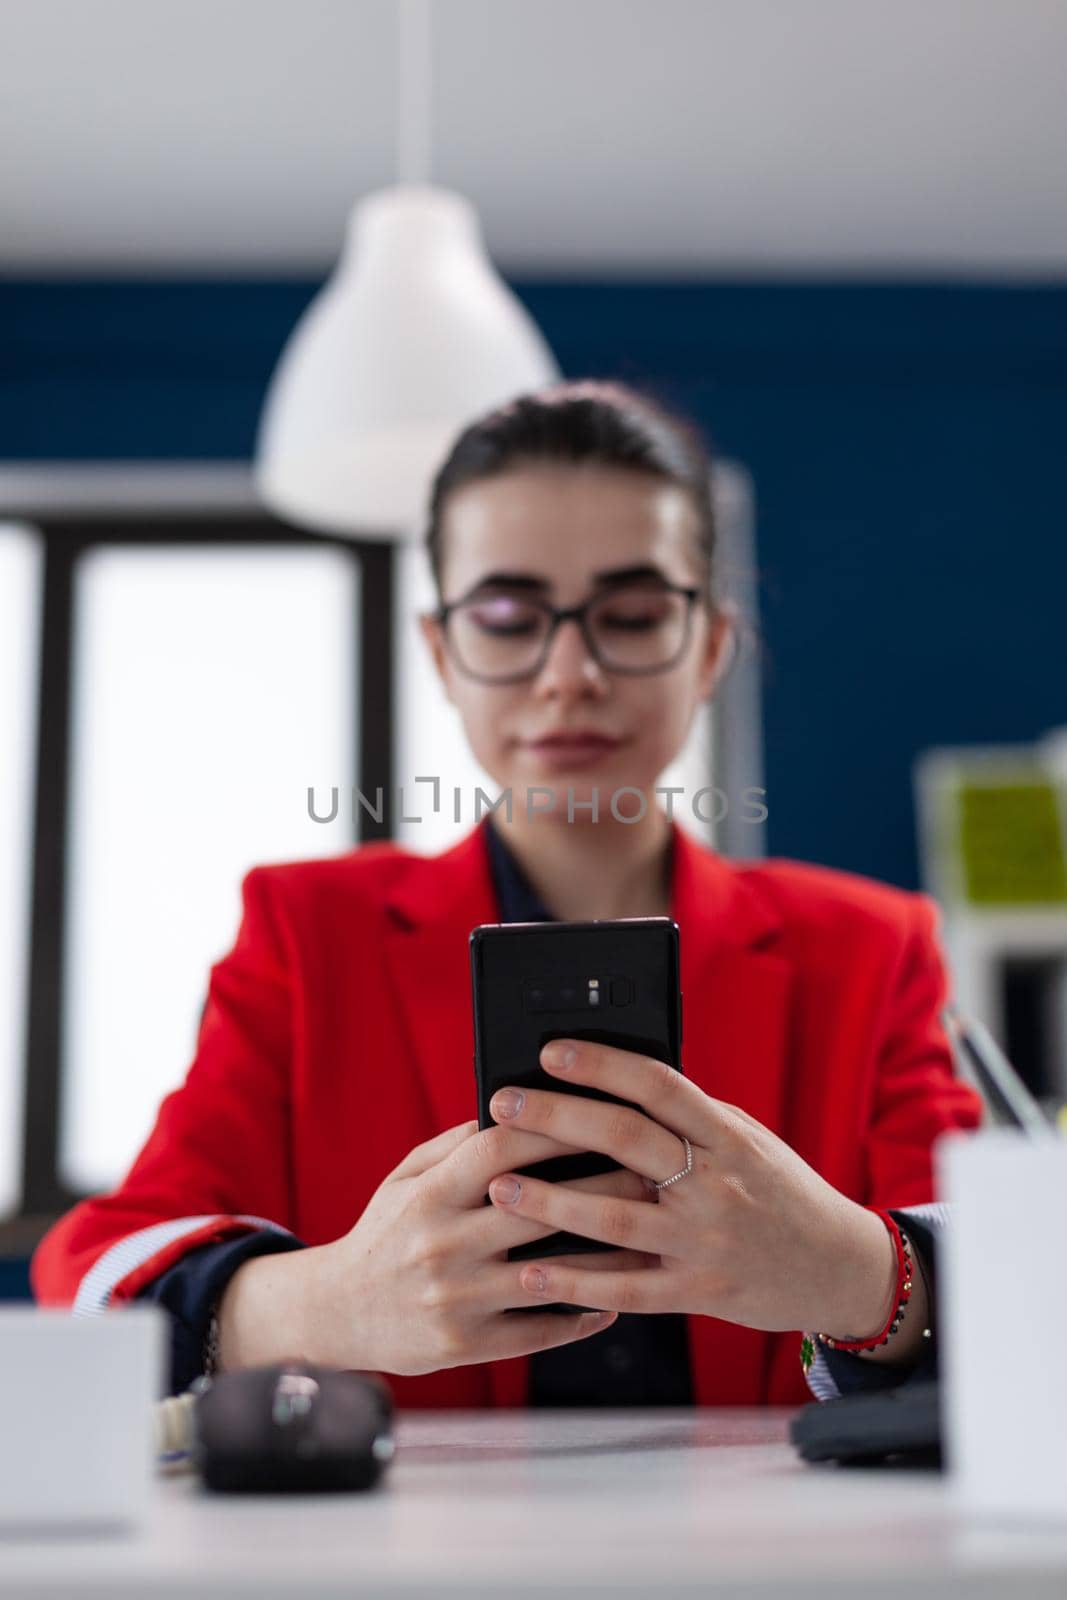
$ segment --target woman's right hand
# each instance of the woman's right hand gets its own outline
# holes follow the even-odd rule
[[[550,1235],[556,1229],[511,1215],[484,1202],[493,1177],[576,1149],[548,1137],[496,1125],[481,1131],[473,1119],[415,1147],[382,1182],[352,1230],[330,1244],[249,1260],[238,1269],[223,1295],[219,1316],[221,1366],[226,1367],[297,1354],[329,1366],[407,1375],[528,1354],[584,1338],[610,1325],[616,1314],[547,1312],[518,1282],[525,1261],[507,1262],[509,1248]],[[590,1192],[656,1202],[638,1174],[621,1169],[567,1183]],[[640,1267],[656,1265],[658,1259],[631,1250],[581,1255],[582,1266]],[[291,1347],[266,1354],[251,1329],[263,1317]],[[504,1314],[517,1306],[530,1308],[521,1316]]]

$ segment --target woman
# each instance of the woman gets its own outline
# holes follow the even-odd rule
[[[388,1374],[401,1405],[791,1403],[806,1397],[796,1329],[818,1330],[815,1392],[833,1392],[826,1365],[898,1376],[916,1367],[929,1323],[930,1237],[910,1209],[931,1200],[931,1146],[940,1132],[977,1125],[977,1097],[956,1078],[939,1016],[946,992],[930,901],[850,875],[787,862],[734,866],[685,836],[654,790],[724,668],[732,625],[714,589],[714,530],[707,457],[686,425],[620,385],[570,383],[524,398],[474,423],[457,442],[433,485],[428,546],[442,605],[420,623],[436,669],[477,759],[513,802],[433,859],[377,842],[338,858],[257,868],[243,880],[244,916],[233,950],[214,967],[194,1062],[120,1188],[76,1207],[42,1242],[32,1266],[37,1297],[90,1311],[135,1297],[158,1299],[172,1313],[174,1387],[210,1365],[241,1366],[291,1355]],[[632,1052],[583,1045],[571,1065],[549,1048],[546,1069],[619,1095],[641,1110],[548,1091],[496,1097],[492,1129],[476,1129],[466,940],[477,923],[541,916],[564,920],[670,914],[679,922],[685,1011],[685,1077]],[[593,1149],[618,1160],[618,1171],[555,1186],[513,1174],[547,1156]],[[564,1228],[614,1246],[610,1252],[508,1263],[507,1249]],[[919,1262],[906,1308],[902,1221]],[[539,1310],[554,1301],[604,1308],[601,1317]],[[868,1346],[843,1355],[827,1339]]]

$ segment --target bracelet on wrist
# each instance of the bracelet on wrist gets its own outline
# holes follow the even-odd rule
[[[913,1260],[911,1243],[889,1212],[873,1207],[868,1207],[885,1225],[893,1241],[897,1264],[897,1271],[891,1311],[887,1321],[877,1333],[867,1338],[836,1337],[819,1332],[813,1338],[829,1348],[853,1352],[869,1351],[887,1345],[897,1332],[904,1318],[913,1287]],[[805,1335],[801,1341],[800,1359],[806,1374],[813,1363],[815,1354],[814,1341],[810,1335]]]

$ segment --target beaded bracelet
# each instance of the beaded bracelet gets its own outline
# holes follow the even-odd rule
[[[883,1221],[893,1240],[897,1261],[897,1274],[892,1310],[886,1323],[880,1331],[872,1337],[857,1339],[841,1339],[822,1333],[814,1335],[819,1342],[830,1348],[853,1352],[876,1349],[887,1344],[897,1331],[904,1318],[913,1285],[913,1265],[910,1241],[887,1211],[872,1207],[867,1207]],[[801,1342],[800,1359],[805,1373],[809,1370],[814,1360],[814,1345],[810,1336],[805,1335]]]

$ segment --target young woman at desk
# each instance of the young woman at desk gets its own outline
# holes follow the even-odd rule
[[[478,762],[513,799],[436,858],[377,842],[332,859],[256,867],[243,880],[243,918],[233,949],[213,969],[195,1057],[184,1085],[166,1098],[148,1141],[117,1191],[79,1204],[43,1240],[32,1266],[37,1297],[91,1311],[138,1297],[159,1300],[171,1313],[175,1389],[215,1362],[224,1369],[293,1356],[387,1374],[401,1406],[787,1404],[807,1398],[797,1330],[813,1330],[804,1347],[813,1391],[899,1380],[930,1350],[930,1219],[902,1211],[931,1201],[931,1145],[941,1132],[978,1123],[978,1099],[956,1076],[939,1017],[946,986],[929,900],[848,874],[787,861],[734,865],[687,836],[653,793],[727,661],[732,622],[717,600],[707,456],[688,426],[619,385],[562,384],[476,421],[459,439],[433,487],[428,545],[442,605],[421,623],[432,657]],[[669,915],[679,922],[686,1015],[684,1077],[636,1053],[583,1045],[570,1065],[549,1046],[542,1064],[572,1081],[617,1093],[641,1110],[546,1091],[498,1097],[491,1130],[475,1124],[467,935],[479,922]],[[515,1169],[577,1148],[613,1156],[622,1170],[572,1183],[514,1182]],[[507,1249],[563,1229],[606,1242],[614,1252],[508,1263]],[[526,787],[547,786],[559,797],[554,812],[526,806]],[[604,1309],[602,1317],[536,1310],[559,1301]],[[897,1315],[912,1257],[911,1302]]]

